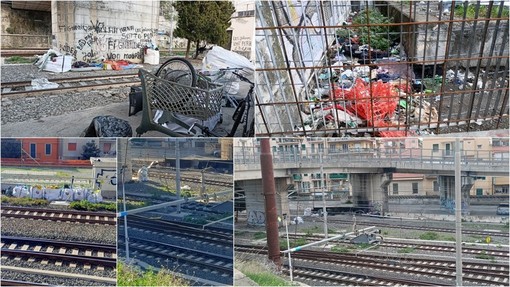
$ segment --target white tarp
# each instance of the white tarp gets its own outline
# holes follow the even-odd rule
[[[103,199],[99,191],[95,191],[97,192],[92,192],[87,196],[87,200],[92,203],[98,203],[103,201]]]
[[[30,191],[28,187],[26,186],[15,186],[13,189],[13,196],[19,198],[25,197],[29,197],[30,195]]]
[[[250,60],[243,56],[237,53],[230,51],[218,46],[214,46],[210,51],[208,51],[202,62],[202,71],[217,71],[223,68],[243,68],[243,74],[253,74],[255,69],[254,64],[250,62]]]
[[[62,200],[67,201],[73,201],[73,190],[68,188],[66,188],[62,190]]]
[[[61,198],[61,190],[59,189],[46,189],[45,192],[45,199],[49,201],[60,200]]]
[[[36,199],[42,199],[44,198],[44,194],[45,188],[43,187],[36,186],[32,186],[31,191],[31,198]]]
[[[76,189],[74,190],[73,199],[77,201],[78,201],[86,199],[88,195],[88,190],[84,189]]]

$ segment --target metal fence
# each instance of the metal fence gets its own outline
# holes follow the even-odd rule
[[[504,1],[292,1],[256,1],[256,57],[257,85],[256,134],[261,136],[400,136],[500,129],[508,128],[509,3]]]

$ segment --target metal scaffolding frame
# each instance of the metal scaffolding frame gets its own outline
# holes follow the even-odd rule
[[[508,128],[508,81],[509,59],[508,36],[509,32],[508,1],[453,1],[450,8],[447,2],[431,1],[256,1],[256,90],[256,136],[354,136],[358,135],[385,136],[403,136],[430,133],[444,134],[452,132]],[[324,81],[320,76],[332,75],[341,68],[353,69],[362,69],[369,66],[370,72],[365,80],[369,97],[364,99],[367,104],[368,115],[361,116],[352,106],[354,101],[343,96],[349,87],[339,90],[340,94],[333,94],[334,85],[339,86],[339,81]],[[358,58],[359,65],[354,66],[353,59],[342,60],[337,42],[339,30],[349,31],[349,42],[352,33],[365,32],[365,42],[370,47],[363,59]],[[371,80],[376,67],[400,71],[401,76],[391,85],[399,85],[401,90],[397,93],[374,96],[373,89],[377,82]],[[399,43],[399,54],[395,57],[385,51],[370,51],[380,38]],[[396,105],[394,112],[383,117],[377,113],[377,107],[388,102]],[[389,22],[371,23],[370,9],[375,9],[389,18]],[[365,16],[366,21],[355,24],[351,21],[354,14]],[[349,123],[344,118],[347,112],[355,119]],[[329,89],[329,93],[320,95],[320,89]],[[412,86],[413,90],[402,88]]]

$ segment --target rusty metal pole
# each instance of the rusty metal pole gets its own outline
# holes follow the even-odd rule
[[[276,202],[276,192],[272,159],[269,138],[262,138],[260,142],[261,146],[261,152],[260,156],[263,192],[265,200],[265,207],[266,227],[268,250],[268,258],[275,263],[279,270],[281,265],[279,241],[278,220]]]

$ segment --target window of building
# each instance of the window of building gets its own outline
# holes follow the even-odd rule
[[[306,145],[304,144],[302,144],[301,147],[302,150],[306,150]]]
[[[45,154],[47,155],[51,155],[52,151],[52,145],[50,144],[46,144],[45,147]]]
[[[482,145],[477,145],[478,150],[479,149],[482,149]]]
[[[393,183],[393,194],[398,194],[398,183]]]
[[[435,181],[433,181],[433,190],[434,192],[438,192],[439,190],[439,185],[437,180]]]
[[[36,158],[36,144],[34,143],[30,143],[30,157],[35,158]]]
[[[76,151],[77,149],[77,144],[75,143],[68,143],[68,151]]]
[[[433,144],[433,148],[432,146],[433,150],[433,152],[435,152],[439,151],[439,144]]]
[[[111,143],[104,143],[103,146],[103,152],[105,153],[109,153],[111,149]]]
[[[348,144],[342,144],[342,150],[344,151],[348,151]]]
[[[418,194],[418,183],[412,183],[412,194]]]
[[[238,13],[238,17],[250,17],[254,16],[254,14],[255,10],[250,10],[246,11],[239,11]]]

